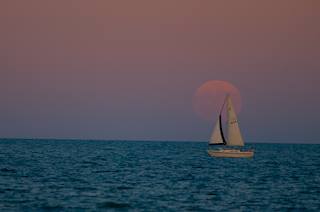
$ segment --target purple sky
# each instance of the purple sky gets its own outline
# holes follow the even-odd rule
[[[242,98],[242,111],[239,116],[241,126],[245,139],[250,142],[306,142],[319,143],[320,97],[320,1],[218,1],[134,1],[30,0],[26,1],[1,0],[0,8],[0,137],[111,139],[203,140],[207,140],[214,123],[203,120],[196,115],[192,107],[192,97],[199,86],[209,80],[227,80],[240,90]]]

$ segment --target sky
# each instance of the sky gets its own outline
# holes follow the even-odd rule
[[[320,109],[320,1],[315,0],[221,1],[204,0],[200,1],[177,0],[146,1],[50,0],[0,0],[0,138],[59,138],[139,140],[170,140],[203,141],[208,140],[215,120],[209,121],[197,116],[192,106],[192,99],[195,91],[208,80],[221,80],[229,82],[239,89],[242,99],[242,108],[238,118],[246,142],[282,142],[319,143]]]

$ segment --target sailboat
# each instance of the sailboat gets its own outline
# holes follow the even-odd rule
[[[246,158],[253,157],[255,151],[251,150],[242,151],[238,148],[244,146],[244,143],[239,126],[237,117],[230,95],[227,95],[223,104],[217,121],[209,141],[209,146],[216,145],[220,145],[228,148],[210,149],[208,150],[208,154],[213,157],[221,157],[242,158]],[[227,121],[227,132],[228,136],[225,140],[222,124],[222,113],[225,105],[226,105]]]

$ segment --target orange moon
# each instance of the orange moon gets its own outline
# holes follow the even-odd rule
[[[233,85],[226,81],[212,80],[206,82],[199,87],[196,91],[193,97],[193,107],[197,115],[202,118],[209,121],[214,121],[217,117],[220,111],[227,93],[231,96],[236,112],[239,113],[241,109],[241,98],[240,91]],[[225,115],[224,116],[225,119]]]

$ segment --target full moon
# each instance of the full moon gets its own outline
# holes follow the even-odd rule
[[[202,118],[206,120],[211,121],[215,120],[219,114],[225,98],[228,93],[231,96],[236,112],[239,113],[241,109],[241,98],[240,91],[233,85],[226,81],[212,80],[206,82],[199,87],[196,91],[193,97],[193,107],[197,115]],[[225,115],[224,116],[225,119]]]

